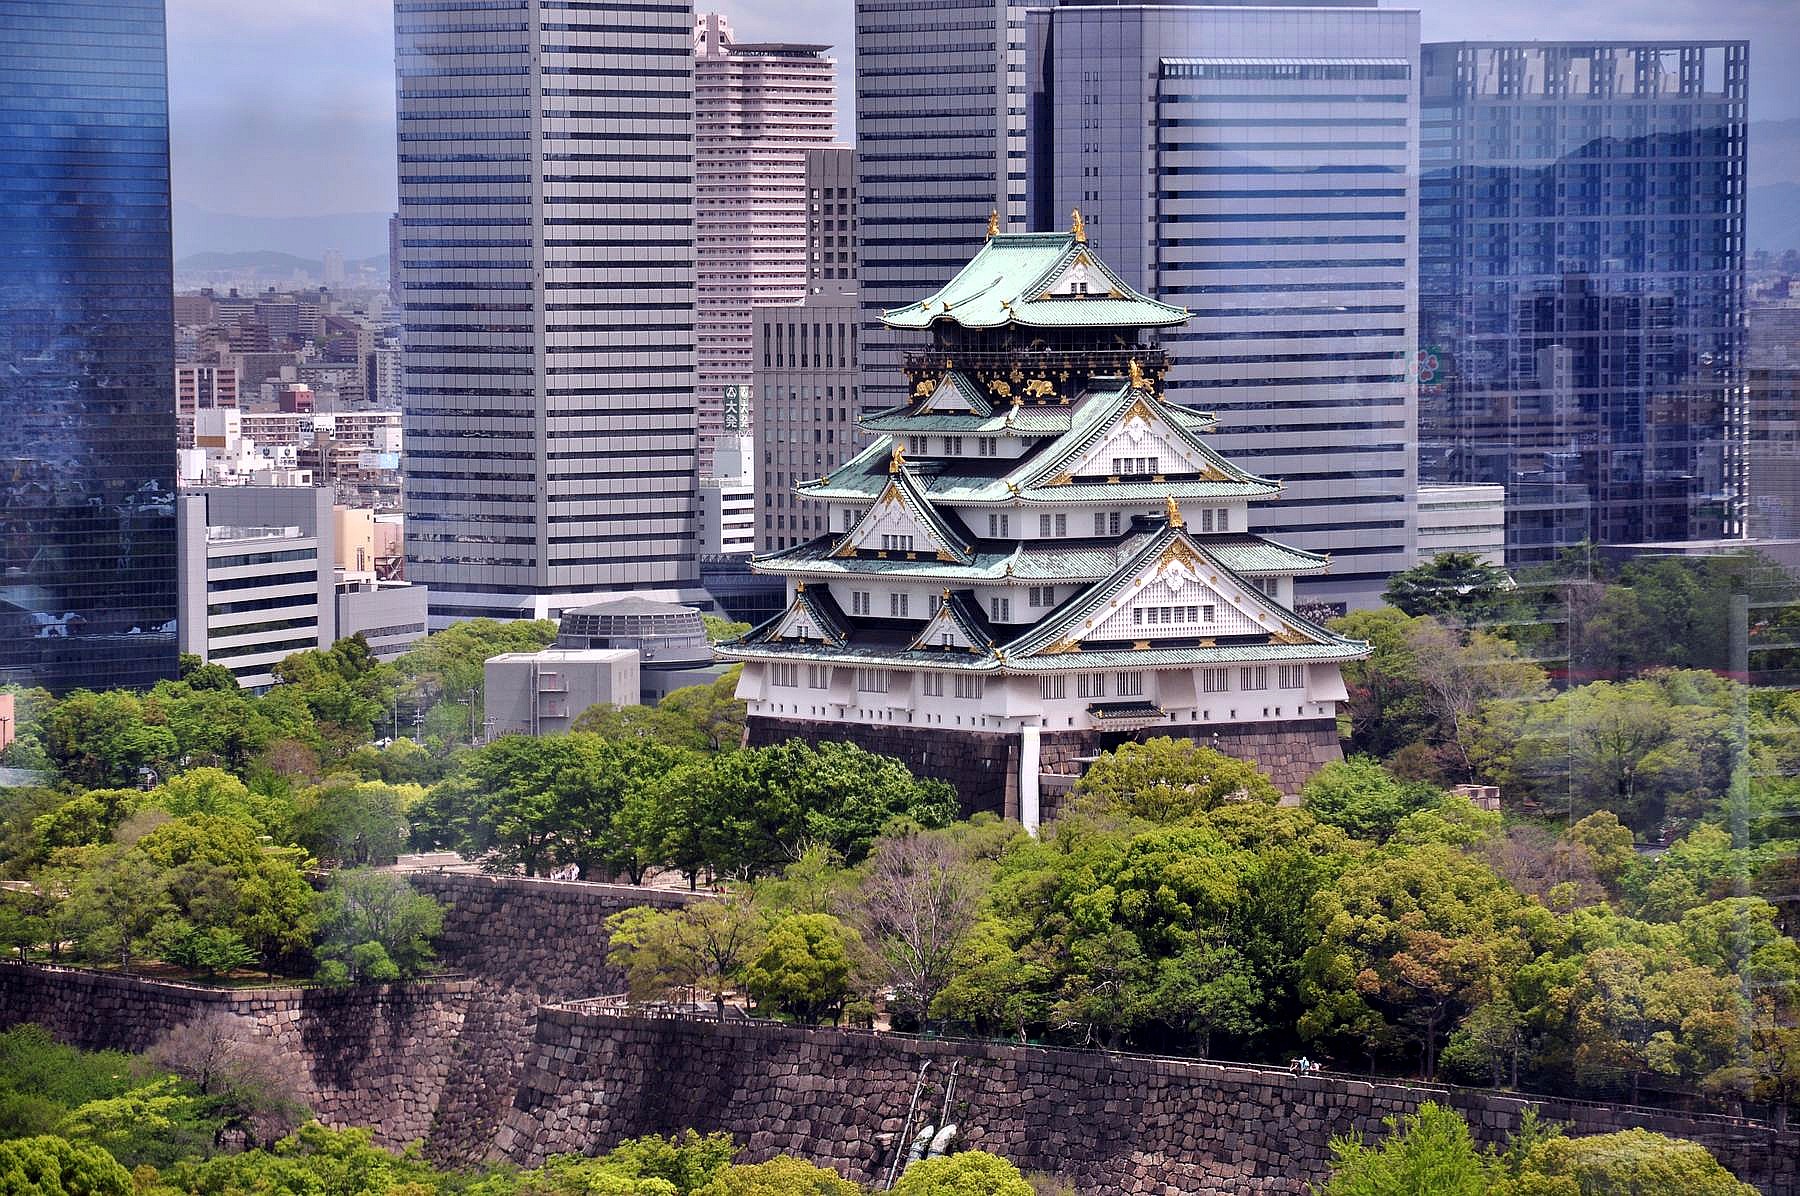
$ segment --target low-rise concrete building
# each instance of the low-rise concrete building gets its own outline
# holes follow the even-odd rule
[[[630,649],[575,649],[554,647],[531,653],[507,653],[486,660],[484,672],[485,735],[490,738],[511,734],[545,735],[566,732],[581,713],[593,705],[637,706],[640,688],[639,653]]]
[[[1418,489],[1417,551],[1419,560],[1424,563],[1446,552],[1467,552],[1494,566],[1504,566],[1505,528],[1505,487],[1494,484],[1421,484]]]
[[[361,578],[339,579],[337,586],[337,632],[339,639],[361,634],[374,656],[381,661],[393,661],[427,634],[427,590],[423,586]]]

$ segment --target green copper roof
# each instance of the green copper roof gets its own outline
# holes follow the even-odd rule
[[[1073,232],[995,233],[950,282],[926,300],[884,313],[883,322],[895,329],[927,329],[940,318],[970,329],[995,328],[1011,324],[1041,328],[1158,327],[1180,324],[1190,317],[1185,309],[1161,303],[1130,288]],[[1098,278],[1086,297],[1043,297],[1079,257]]]
[[[911,469],[898,455],[890,453],[886,483],[876,501],[850,529],[839,536],[834,550],[849,559],[861,552],[880,551],[854,548],[853,544],[869,521],[878,517],[883,505],[888,501],[898,502],[931,540],[928,551],[964,565],[970,560],[974,544],[955,516],[937,511],[919,484]]]
[[[926,560],[843,558],[832,555],[838,539],[829,535],[754,559],[757,573],[803,577],[861,576],[951,583],[1017,581],[1033,585],[1044,582],[1091,583],[1108,577],[1136,552],[1146,537],[1158,534],[1161,523],[1115,538],[979,543],[966,565]],[[1247,533],[1223,533],[1195,537],[1226,567],[1235,573],[1262,575],[1312,573],[1329,567],[1328,558]]]
[[[1205,416],[1186,412],[1152,393],[1134,388],[1123,379],[1112,379],[1084,395],[1074,407],[1069,432],[1016,458],[923,458],[908,463],[924,493],[933,501],[978,505],[1019,505],[1159,501],[1171,495],[1179,500],[1248,499],[1279,493],[1279,483],[1251,475],[1221,457],[1198,434]],[[1076,480],[1062,469],[1098,441],[1140,401],[1165,420],[1206,469],[1202,476],[1170,475],[1163,480],[1130,482]],[[886,487],[887,468],[892,452],[890,439],[876,442],[827,477],[798,485],[795,492],[809,498],[856,501],[877,497]]]

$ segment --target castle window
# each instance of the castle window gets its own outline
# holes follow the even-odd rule
[[[1159,472],[1157,458],[1153,457],[1129,457],[1125,458],[1113,458],[1112,463],[1112,473],[1118,476],[1141,475],[1151,475]]]
[[[1010,597],[992,597],[990,601],[990,618],[996,622],[1010,622]]]
[[[970,699],[978,699],[982,697],[984,692],[984,678],[978,675],[969,676],[959,675],[955,677],[954,691],[957,698]]]
[[[1210,668],[1201,670],[1203,692],[1210,693],[1218,693],[1227,692],[1229,688],[1229,670],[1224,668]]]
[[[958,456],[963,454],[963,438],[959,436],[947,436],[943,438],[944,456]]]
[[[1054,587],[1049,586],[1029,587],[1029,603],[1034,607],[1049,607],[1054,605]]]
[[[1066,697],[1067,687],[1067,677],[1063,675],[1041,677],[1040,691],[1042,699],[1047,700],[1062,699]]]
[[[999,513],[989,512],[988,517],[988,534],[990,538],[1002,538],[1009,535],[1009,515],[1005,513]]]
[[[780,687],[798,687],[799,683],[798,672],[798,665],[790,662],[777,662],[769,665],[772,685]]]
[[[1212,604],[1207,604],[1201,607],[1201,621],[1208,623],[1212,623],[1216,621],[1216,607]]]
[[[1094,512],[1094,536],[1118,535],[1121,527],[1121,516],[1118,511],[1112,512]]]
[[[982,437],[977,440],[979,457],[996,457],[998,453],[998,439],[987,437]]]
[[[1133,697],[1142,696],[1144,692],[1144,676],[1142,671],[1126,671],[1117,674],[1117,693],[1119,697]]]
[[[886,670],[859,668],[857,672],[857,688],[859,692],[876,693],[889,693],[890,674]]]
[[[830,666],[818,665],[808,665],[808,687],[814,689],[829,689],[830,673]]]
[[[908,617],[909,595],[902,593],[892,593],[890,597],[890,617],[903,618]]]
[[[944,678],[942,674],[930,673],[924,673],[921,678],[923,695],[929,697],[942,697],[944,692]]]
[[[1217,513],[1217,530],[1220,532],[1225,532],[1229,530],[1229,509],[1219,509]]]
[[[1204,533],[1211,533],[1214,529],[1214,511],[1210,508],[1201,510],[1201,531]]]
[[[1106,696],[1106,674],[1077,674],[1077,692],[1079,698],[1097,698]]]
[[[1253,666],[1240,669],[1240,689],[1247,691],[1254,691],[1268,689],[1268,670],[1266,666]]]
[[[852,615],[868,616],[871,612],[870,593],[866,591],[852,591]]]
[[[914,537],[910,535],[884,535],[882,537],[882,547],[884,551],[902,551],[909,552],[914,550]]]
[[[1304,687],[1305,681],[1305,665],[1283,665],[1278,667],[1278,687],[1285,689],[1299,689]]]

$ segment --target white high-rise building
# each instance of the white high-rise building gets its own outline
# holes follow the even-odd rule
[[[737,42],[725,17],[713,12],[697,18],[695,39],[698,440],[699,473],[704,477],[720,476],[714,456],[718,438],[748,434],[752,422],[754,307],[798,302],[806,293],[807,207],[806,166],[808,149],[832,143],[835,125],[835,63],[825,45]]]
[[[1219,417],[1212,443],[1252,472],[1283,479],[1282,500],[1251,503],[1252,529],[1333,557],[1330,573],[1302,581],[1296,599],[1316,612],[1376,601],[1389,575],[1414,564],[1417,520],[1419,13],[1355,0],[1329,5],[1296,0],[1260,0],[1255,7],[1216,0],[1167,0],[1133,5],[1067,4],[1030,13],[1026,108],[1031,112],[1030,195],[1033,226],[1048,228],[1079,206],[1095,242],[1126,281],[1192,311],[1192,320],[1159,336],[1174,365],[1166,384],[1169,399]]]
[[[690,4],[663,0],[401,0],[396,4],[400,276],[403,284],[408,578],[431,585],[433,627],[466,617],[547,617],[621,591],[677,601],[701,599],[695,555],[694,194],[693,12]]]

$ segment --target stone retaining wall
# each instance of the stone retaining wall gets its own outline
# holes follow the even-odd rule
[[[396,1147],[429,1137],[463,1037],[465,1002],[478,986],[470,980],[448,980],[347,990],[277,988],[237,990],[212,989],[95,972],[0,963],[0,1029],[32,1021],[45,1027],[59,1040],[88,1050],[115,1049],[138,1052],[149,1048],[173,1028],[205,1017],[223,1017],[243,1039],[266,1043],[293,1065],[291,1074],[307,1107],[328,1124],[372,1126],[381,1142]]]
[[[1800,1133],[1716,1118],[1678,1116],[1555,1101],[1532,1102],[1479,1091],[1357,1081],[1186,1061],[952,1041],[924,1041],[869,1033],[617,1015],[562,1007],[542,1010],[516,1097],[495,1138],[496,1152],[525,1165],[562,1151],[597,1152],[628,1136],[687,1128],[728,1131],[756,1160],[788,1151],[827,1164],[861,1183],[881,1178],[925,1064],[924,1120],[937,1122],[953,1074],[949,1119],[962,1127],[964,1144],[1003,1154],[1026,1170],[1054,1174],[1092,1196],[1230,1196],[1303,1193],[1325,1174],[1330,1136],[1352,1130],[1380,1134],[1382,1119],[1433,1098],[1461,1109],[1483,1140],[1503,1138],[1532,1104],[1581,1135],[1636,1126],[1701,1141],[1738,1175],[1771,1196],[1800,1194]]]

